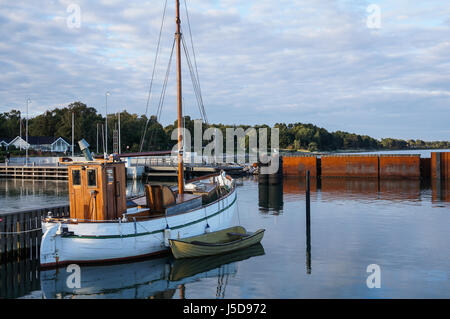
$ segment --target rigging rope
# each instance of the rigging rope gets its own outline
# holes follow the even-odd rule
[[[195,49],[194,48],[193,39],[190,22],[188,10],[187,5],[187,1],[185,0],[184,2],[185,6],[186,16],[188,24],[188,28],[190,36],[191,44],[193,55],[195,69],[196,73],[196,77],[198,84],[200,100],[201,100],[201,104],[205,121],[205,123],[208,123],[208,121],[204,107],[201,91],[201,89],[198,71],[196,59]]]
[[[165,2],[162,21],[161,24],[159,34],[157,46],[157,49],[154,62],[152,74],[147,101],[146,108],[145,116],[147,116],[149,104],[150,103],[151,93],[156,67],[158,57],[159,53],[160,44],[163,26],[164,24],[167,5],[167,0]],[[148,118],[145,125],[144,132],[141,139],[140,152],[142,152],[145,137],[147,128],[150,118]]]
[[[197,80],[193,69],[192,62],[190,58],[189,52],[186,45],[184,38],[185,37],[182,37],[182,41],[183,47],[185,53],[187,64],[189,68],[191,78],[193,85],[195,95],[197,100],[197,104],[199,108],[200,114],[203,120],[206,122],[206,116],[204,108],[202,104],[201,94],[198,81]]]
[[[202,119],[206,124],[208,122],[202,96],[195,51],[193,41],[188,10],[186,0],[185,3],[185,9],[192,50],[194,63],[191,60],[188,47],[187,46],[183,35],[181,35],[181,39],[190,73],[191,78],[199,110]],[[176,38],[174,40],[167,70],[160,98],[156,112],[156,120],[158,121],[160,118],[165,97],[165,93],[167,88],[167,81],[168,81]],[[157,48],[149,91],[145,115],[147,116],[153,82],[160,45],[161,35],[164,22],[167,4],[167,0],[165,2],[163,17],[160,30]],[[149,123],[151,119],[150,116],[146,122],[140,145],[140,152],[142,152]],[[153,129],[149,140],[152,141],[155,133]]]
[[[164,80],[162,89],[159,101],[156,113],[156,122],[160,118],[165,97],[165,94],[170,73],[171,65],[172,62],[175,45],[176,40],[174,39],[168,65],[166,72],[165,78]],[[155,133],[155,130],[153,130],[150,137],[150,141],[152,141]],[[144,136],[145,138],[146,131],[144,132]],[[146,129],[147,131],[147,126]]]

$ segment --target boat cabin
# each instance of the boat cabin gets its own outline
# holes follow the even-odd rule
[[[144,185],[145,196],[127,200],[126,195],[126,171],[124,162],[109,160],[91,160],[83,162],[63,162],[68,166],[69,184],[70,218],[79,222],[92,222],[111,221],[121,219],[127,221],[173,215],[201,207],[215,201],[223,195],[222,188],[217,186],[216,182],[201,182],[201,178],[186,185],[185,193],[180,195],[178,190],[165,185]]]
[[[102,161],[89,161],[87,162],[74,162],[68,164],[70,211],[70,218],[75,219],[81,222],[85,221],[90,222],[112,220],[119,218],[122,214],[126,212],[126,174],[124,162]]]

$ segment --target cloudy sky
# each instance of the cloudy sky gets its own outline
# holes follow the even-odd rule
[[[418,1],[396,0],[385,1],[329,0],[187,0],[204,103],[211,123],[239,124],[312,123],[332,131],[341,130],[369,135],[378,138],[388,137],[433,140],[450,140],[450,6],[444,1]],[[108,111],[115,112],[125,109],[129,112],[141,114],[145,113],[147,97],[165,0],[135,1],[126,0],[78,1],[40,1],[0,0],[0,113],[12,108],[24,110],[27,96],[31,99],[30,115],[35,116],[51,108],[65,106],[77,99],[105,113],[105,92],[109,90]],[[169,0],[158,65],[148,115],[155,113],[175,31],[174,18],[174,0]],[[161,121],[166,125],[176,119],[175,72],[171,73]],[[185,112],[193,118],[200,118],[188,72],[184,72]],[[184,35],[189,44],[190,40],[182,2]]]

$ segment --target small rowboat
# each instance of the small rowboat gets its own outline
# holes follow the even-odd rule
[[[169,239],[169,243],[173,254],[176,259],[215,255],[229,252],[248,247],[258,243],[262,240],[265,229],[260,229],[253,233],[247,232],[245,228],[240,226],[236,226],[218,231],[202,234],[204,235],[194,236],[182,239]]]

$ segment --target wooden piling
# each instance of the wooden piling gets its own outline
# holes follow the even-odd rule
[[[311,274],[311,240],[310,219],[310,173],[309,169],[306,173],[306,264],[307,274]]]
[[[307,171],[306,174],[306,210],[307,220],[309,220],[310,212],[310,171]]]

